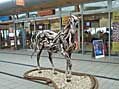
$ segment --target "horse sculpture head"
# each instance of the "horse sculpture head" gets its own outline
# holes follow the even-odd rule
[[[70,21],[75,28],[78,28],[78,24],[79,20],[78,17],[77,17],[73,15],[70,16]]]
[[[76,40],[76,33],[78,28],[78,24],[79,20],[78,17],[77,17],[73,15],[71,15],[65,27],[64,28],[64,32],[63,30],[65,37],[64,35],[65,39],[64,39],[66,46],[65,44],[66,48],[65,46],[67,52],[69,52],[70,50],[70,52],[74,50],[75,50],[76,46],[76,42],[75,44]],[[65,40],[66,38],[66,42]]]
[[[69,31],[73,31],[71,32],[75,34],[76,30],[77,30],[79,21],[78,17],[74,16],[75,15],[71,15],[65,27],[64,26],[64,30],[69,29],[71,30]]]

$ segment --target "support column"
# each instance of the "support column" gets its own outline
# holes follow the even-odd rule
[[[60,23],[60,30],[62,30],[62,19],[61,12],[62,14],[61,10],[62,11],[60,7],[59,9],[60,15],[59,13],[60,19],[59,17]]]
[[[78,45],[79,51],[81,47],[80,46],[81,41],[80,40],[80,20],[79,18],[78,29]]]
[[[36,32],[36,21],[34,19],[34,32]]]
[[[15,49],[17,49],[17,38],[16,29],[15,16],[13,16],[13,20],[14,32],[14,41]]]
[[[22,39],[22,44],[21,44],[23,49],[27,48],[26,47],[26,31],[24,27],[24,22],[22,22],[22,37],[21,41]]]
[[[111,53],[111,12],[112,4],[112,0],[109,0],[108,3],[108,24],[109,32],[108,41],[109,39],[108,44],[108,54],[110,55],[108,55],[110,59]]]
[[[81,20],[82,32],[82,54],[84,54],[84,17],[83,12],[84,8],[83,10],[83,4],[82,3],[80,4],[81,8]]]
[[[77,30],[78,38],[78,51],[79,51],[81,47],[80,46],[81,41],[80,40],[80,17],[78,20],[78,32]],[[75,7],[75,11],[77,12],[81,12],[80,11],[79,5],[76,5]],[[80,16],[79,13],[78,16]]]
[[[2,40],[1,37],[2,39],[2,34],[0,30],[0,50],[2,47]]]

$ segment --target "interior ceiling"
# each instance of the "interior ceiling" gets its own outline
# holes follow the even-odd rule
[[[62,7],[74,5],[79,5],[80,3],[93,2],[98,1],[102,1],[100,0],[25,0],[25,6],[16,6],[14,1],[14,5],[11,4],[11,7],[10,5],[6,6],[6,7],[5,9],[5,5],[3,9],[0,9],[1,14],[0,12],[0,14],[1,16],[6,15],[10,15],[22,13],[27,12],[40,10],[44,10],[57,8]]]

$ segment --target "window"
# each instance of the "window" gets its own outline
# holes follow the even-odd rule
[[[84,10],[94,10],[98,9],[107,8],[108,4],[107,1],[103,1],[99,2],[95,2],[89,3],[84,4]]]
[[[118,7],[119,9],[119,0],[113,0],[112,3],[112,8],[117,8]]]
[[[62,8],[62,11],[74,11],[75,10],[75,6],[68,6],[70,7],[66,7]]]

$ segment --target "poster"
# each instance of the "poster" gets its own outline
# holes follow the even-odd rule
[[[66,25],[68,21],[70,16],[63,16],[62,19],[62,25]]]
[[[95,58],[101,58],[105,56],[104,54],[104,50],[103,41],[101,40],[94,40],[93,43],[94,50]]]
[[[112,51],[117,52],[119,52],[119,42],[112,42],[113,47],[112,45]]]
[[[113,20],[112,27],[113,27],[112,32],[112,37],[111,35],[112,38],[112,42],[113,40],[112,45],[112,51],[115,52],[119,52],[119,11],[115,11],[114,10],[113,15],[112,22]]]
[[[118,22],[119,22],[119,11],[113,11],[112,20],[113,23]]]

